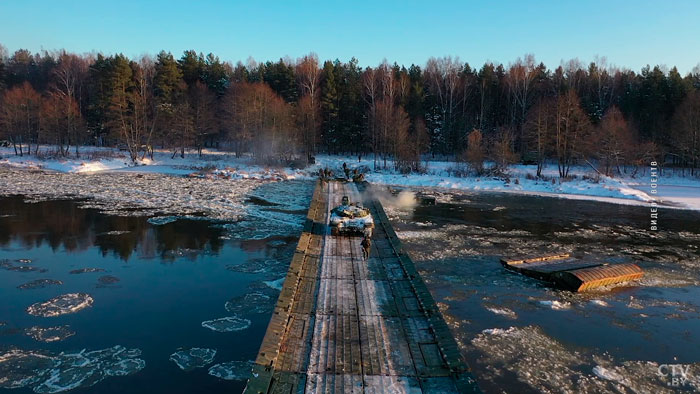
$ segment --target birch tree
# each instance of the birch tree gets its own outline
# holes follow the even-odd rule
[[[303,145],[307,159],[316,153],[317,149],[318,130],[320,117],[319,88],[321,71],[319,67],[318,57],[314,52],[297,60],[296,71],[297,80],[301,93],[301,98],[299,102],[300,122],[300,129],[302,136]]]

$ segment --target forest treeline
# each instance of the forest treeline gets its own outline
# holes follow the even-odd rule
[[[587,163],[609,176],[631,165],[646,165],[652,160],[696,172],[700,161],[700,67],[684,76],[675,68],[645,67],[639,72],[611,67],[601,58],[586,65],[575,59],[551,70],[528,54],[507,65],[487,63],[477,69],[452,57],[430,58],[425,65],[406,67],[384,61],[376,67],[359,67],[357,60],[320,62],[316,55],[267,62],[227,63],[215,56],[186,51],[178,58],[167,52],[131,60],[123,55],[82,54],[61,51],[34,53],[23,49],[10,54],[0,45],[0,138],[20,155],[36,153],[40,144],[54,144],[58,155],[80,155],[80,145],[119,146],[134,160],[152,153],[153,148],[167,148],[184,157],[186,149],[214,147],[252,155],[262,162],[283,163],[307,160],[319,152],[373,155],[376,166],[394,165],[400,172],[420,171],[424,155],[447,155],[468,164],[477,174],[486,171],[483,162],[489,159],[499,171],[520,160],[536,164],[540,170],[545,161],[557,162],[560,176],[567,177],[570,165]]]

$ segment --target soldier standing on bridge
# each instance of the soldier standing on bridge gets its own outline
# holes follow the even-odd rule
[[[349,180],[350,180],[350,170],[345,162],[343,164],[343,170],[345,174],[346,179]]]
[[[371,240],[369,234],[366,233],[363,238],[362,242],[361,243],[363,255],[363,259],[366,260],[369,258],[370,251],[371,245]]]

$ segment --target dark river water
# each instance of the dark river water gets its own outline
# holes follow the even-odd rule
[[[0,198],[0,261],[0,359],[14,358],[0,367],[0,392],[8,392],[7,387],[26,386],[10,391],[14,393],[49,392],[77,385],[76,393],[191,393],[242,392],[244,380],[226,380],[208,374],[208,368],[216,364],[254,359],[264,334],[278,291],[265,283],[283,278],[296,243],[295,235],[267,237],[261,240],[236,240],[222,224],[203,220],[183,219],[160,225],[150,224],[145,217],[105,215],[93,209],[80,209],[76,201],[48,201],[26,204],[21,196]],[[132,365],[145,362],[144,368],[121,369],[128,376],[112,376],[107,370],[120,356],[101,358],[93,355],[88,363],[67,361],[58,354],[110,349],[115,346],[141,351]],[[28,306],[62,295],[75,293],[88,294],[93,301],[91,306],[73,313],[49,317],[29,315]],[[184,372],[169,357],[178,350],[192,348],[216,349],[215,358],[203,367]],[[32,338],[26,331],[32,327],[57,327],[67,327],[74,334],[62,340],[45,343]],[[216,331],[202,326],[202,322],[230,316],[238,317],[229,327],[235,331]],[[240,297],[250,293],[263,294],[266,300],[260,311],[240,306]],[[44,287],[20,288],[41,279],[60,280]],[[31,352],[60,361],[50,365],[32,356]],[[224,307],[231,298],[235,304],[235,314]],[[23,378],[34,379],[38,375],[42,376],[40,380],[23,382]]]
[[[596,202],[504,194],[438,194],[437,206],[398,207],[389,209],[392,221],[453,329],[483,390],[487,392],[661,392],[700,389],[700,212],[667,209],[660,212],[658,231],[650,231],[650,208]],[[533,256],[567,252],[581,259],[636,263],[646,271],[644,279],[625,285],[578,294],[552,289],[542,283],[506,270],[498,263],[501,257]],[[689,382],[675,379],[668,365],[682,365]]]
[[[402,206],[387,198],[387,212],[444,313],[484,392],[643,392],[654,393],[699,389],[700,362],[700,213],[665,209],[660,214],[658,232],[649,231],[649,208],[506,194],[458,194],[430,191],[439,198],[436,206]],[[311,189],[311,183],[291,185],[299,201],[289,206],[271,203],[272,196],[289,196],[280,182],[249,202],[256,215],[245,225],[204,220],[105,215],[96,210],[79,208],[81,201],[47,201],[28,203],[20,196],[0,198],[0,361],[0,393],[57,392],[61,387],[84,393],[205,393],[242,391],[245,362],[254,358],[262,340],[279,287],[296,244],[296,238]],[[639,282],[579,295],[553,289],[537,281],[503,270],[499,258],[565,252],[587,259],[636,262],[647,272]],[[36,305],[62,295],[76,295],[58,309],[74,308],[71,313],[45,317]],[[185,357],[185,371],[169,358],[178,351],[188,353],[192,348],[216,349],[214,357]],[[669,364],[686,368],[688,381],[674,380]],[[58,326],[54,336],[37,337],[36,332]],[[88,296],[92,304],[82,309]]]

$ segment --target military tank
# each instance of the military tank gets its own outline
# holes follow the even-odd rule
[[[371,232],[374,227],[373,219],[369,209],[365,208],[358,204],[350,204],[347,195],[342,198],[342,204],[332,209],[330,219],[331,235],[365,235]]]

